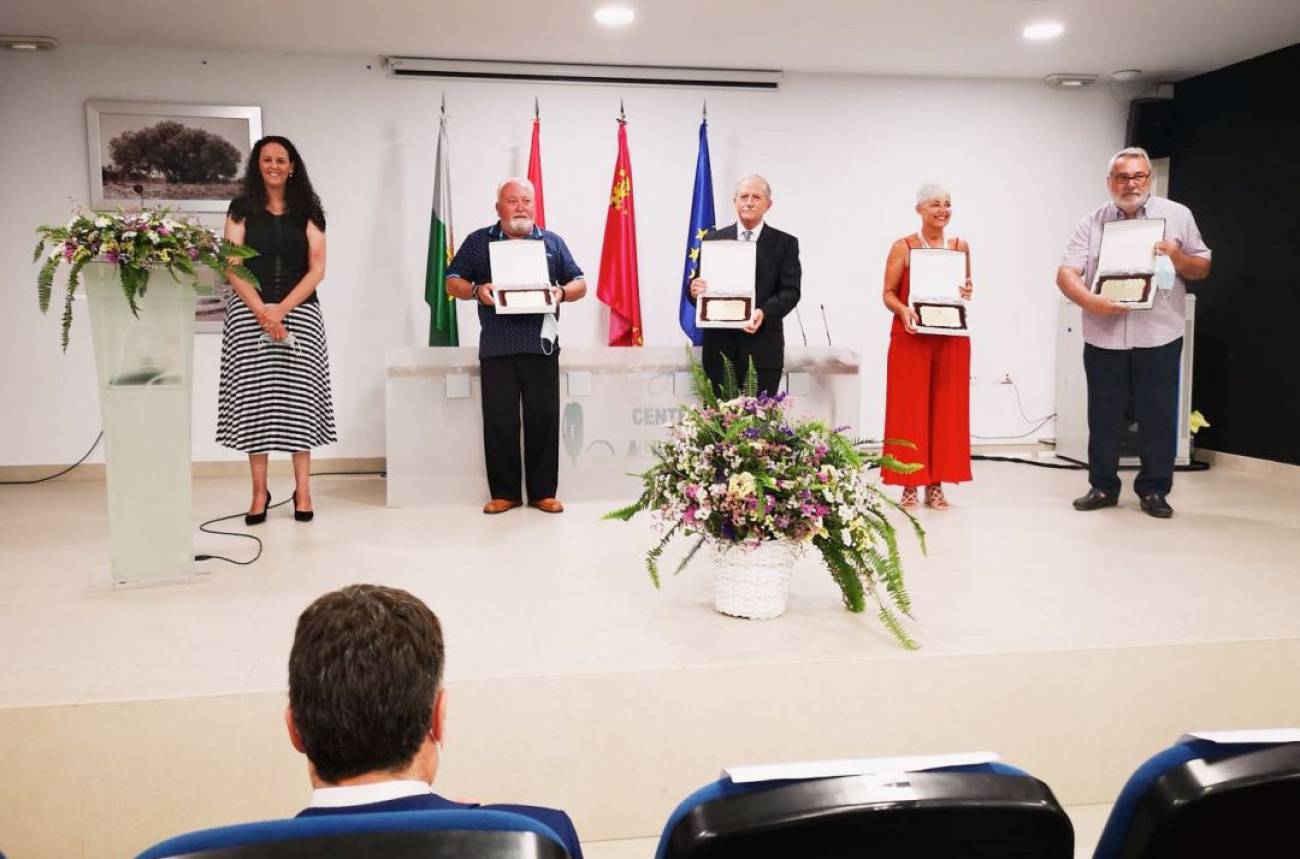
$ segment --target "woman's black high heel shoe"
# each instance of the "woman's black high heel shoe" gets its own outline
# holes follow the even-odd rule
[[[264,506],[264,510],[260,513],[254,514],[246,514],[244,518],[246,526],[251,526],[261,524],[265,522],[267,517],[267,510],[269,510],[271,503],[271,495],[268,490],[266,497],[266,502]]]
[[[314,510],[299,510],[296,501],[296,489],[293,497],[294,503],[294,519],[298,522],[311,522],[314,517]]]

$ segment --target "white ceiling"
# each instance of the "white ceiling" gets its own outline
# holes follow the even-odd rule
[[[1285,0],[798,0],[610,0],[636,9],[637,22],[617,32],[593,23],[592,13],[602,0],[222,0],[212,3],[149,0],[8,0],[0,16],[0,33],[53,36],[63,43],[215,50],[421,56],[443,58],[779,69],[789,71],[1036,79],[1052,72],[1105,73],[1139,67],[1147,80],[1173,81],[1300,42],[1300,2]],[[1047,19],[1059,20],[1067,27],[1064,36],[1050,43],[1028,44],[1019,35],[1024,24]]]

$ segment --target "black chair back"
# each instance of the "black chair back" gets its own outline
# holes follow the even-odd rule
[[[361,833],[349,833],[256,843],[178,854],[175,859],[570,859],[568,852],[554,841],[531,832],[513,832],[478,830],[426,830]]]
[[[1120,859],[1220,859],[1227,857],[1287,857],[1300,855],[1300,743],[1290,743],[1209,762],[1197,759],[1170,769],[1155,782],[1138,802],[1119,855]]]
[[[701,803],[680,820],[670,834],[664,859],[793,859],[798,856],[837,859],[883,857],[940,857],[950,859],[1073,859],[1073,831],[1070,821],[1047,786],[1033,777],[980,773],[919,772],[905,775],[895,785],[881,785],[879,778],[858,776],[804,781]]]

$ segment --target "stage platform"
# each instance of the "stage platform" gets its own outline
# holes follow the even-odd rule
[[[641,561],[654,536],[648,521],[600,522],[599,515],[627,499],[576,502],[560,517],[526,509],[485,518],[475,497],[455,506],[389,509],[378,477],[322,477],[314,484],[318,521],[298,525],[284,506],[254,531],[267,542],[262,560],[246,568],[210,561],[194,584],[116,591],[91,589],[107,570],[104,484],[74,479],[0,491],[0,695],[0,850],[13,857],[127,857],[160,838],[190,828],[293,814],[309,795],[304,762],[288,745],[282,722],[286,661],[296,616],[316,595],[358,580],[405,587],[425,599],[443,620],[448,644],[449,734],[437,788],[452,798],[543,803],[570,810],[595,859],[648,855],[659,828],[676,801],[730,764],[833,757],[992,750],[1044,779],[1080,819],[1080,856],[1125,777],[1144,757],[1189,729],[1300,725],[1300,469],[1216,469],[1177,476],[1169,522],[1142,516],[1131,493],[1115,509],[1079,514],[1068,503],[1086,488],[1085,473],[976,462],[974,483],[950,490],[953,510],[919,514],[930,533],[928,558],[903,537],[919,653],[900,650],[873,618],[844,612],[835,585],[811,555],[799,563],[788,615],[768,623],[733,620],[713,612],[707,558],[654,591]],[[195,516],[242,510],[249,494],[243,478],[195,479]],[[252,544],[200,534],[195,551],[248,557]],[[290,480],[272,480],[276,501],[288,497]]]

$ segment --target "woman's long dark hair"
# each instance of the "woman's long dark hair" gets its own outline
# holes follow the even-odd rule
[[[308,218],[321,230],[325,230],[325,219],[320,200],[314,191],[304,163],[296,147],[285,136],[269,135],[258,140],[252,149],[246,168],[241,196],[232,202],[230,213],[235,220],[242,221],[250,214],[265,209],[267,202],[267,195],[259,164],[261,150],[268,144],[277,144],[285,148],[292,165],[292,174],[287,178],[285,190],[286,205],[287,209]]]

